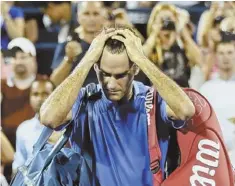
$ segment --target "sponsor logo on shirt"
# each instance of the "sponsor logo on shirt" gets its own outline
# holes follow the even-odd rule
[[[198,144],[198,148],[199,150],[196,155],[196,159],[200,162],[200,165],[194,165],[192,168],[193,174],[190,178],[190,180],[191,186],[198,186],[199,182],[201,186],[216,186],[216,184],[213,177],[215,176],[216,168],[218,167],[219,163],[219,156],[220,144],[208,139],[202,139],[204,140],[200,140]]]
[[[145,98],[145,106],[147,114],[147,122],[149,126],[150,124],[150,112],[153,107],[153,102],[154,90],[152,87],[148,92]]]

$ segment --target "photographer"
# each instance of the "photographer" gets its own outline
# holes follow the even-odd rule
[[[219,25],[217,33],[218,35],[218,41],[213,44],[215,44],[213,48],[209,49],[209,53],[205,54],[205,61],[202,68],[199,70],[197,74],[196,74],[192,76],[196,76],[192,78],[197,79],[198,75],[199,76],[203,77],[203,79],[200,83],[196,83],[199,84],[193,87],[194,88],[199,89],[200,87],[204,82],[218,77],[219,72],[218,61],[218,56],[216,53],[216,49],[219,44],[220,46],[220,43],[227,42],[235,43],[235,25],[234,21],[235,17],[233,16],[225,18],[224,18]]]
[[[220,23],[224,18],[229,17],[234,15],[234,9],[235,11],[234,5],[230,2],[212,2],[210,6],[210,9],[204,12],[203,13],[200,18],[198,26],[197,40],[198,44],[202,47],[207,48],[210,50],[214,50],[215,44],[219,42],[221,40],[219,32]]]
[[[147,33],[149,37],[144,45],[144,51],[146,56],[147,56],[170,77],[177,82],[180,86],[187,87],[189,86],[188,82],[190,75],[190,68],[196,64],[200,64],[202,60],[200,51],[195,43],[192,38],[192,27],[190,26],[190,22],[188,12],[183,10],[179,9],[172,5],[161,4],[155,6],[151,14],[147,27]]]

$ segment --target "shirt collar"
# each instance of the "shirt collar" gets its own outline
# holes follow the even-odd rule
[[[99,83],[98,86],[98,90],[99,88],[102,92],[102,98],[107,104],[109,108],[116,107],[116,108],[118,107],[116,103],[117,102],[110,101],[105,95],[102,88],[101,87]],[[135,108],[133,99],[131,99],[128,103],[121,105],[120,108],[125,109],[123,108],[127,108],[131,111],[132,109],[133,111],[136,110]],[[138,85],[136,81],[133,81],[133,89],[134,99],[136,99],[136,97],[140,94],[140,90]]]

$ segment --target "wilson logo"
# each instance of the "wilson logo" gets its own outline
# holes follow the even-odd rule
[[[190,180],[191,186],[198,186],[197,182],[198,183],[200,183],[200,186],[216,186],[216,184],[213,178],[215,174],[215,170],[219,165],[219,156],[220,144],[208,139],[204,139],[199,141],[198,148],[199,150],[196,155],[196,159],[202,163],[204,165],[194,165],[192,168],[193,174],[190,178]],[[208,176],[207,178],[203,176],[203,175],[207,174]]]
[[[150,112],[153,107],[153,102],[154,90],[152,87],[147,94],[145,98],[145,105],[147,116],[147,120],[149,126],[150,124]]]

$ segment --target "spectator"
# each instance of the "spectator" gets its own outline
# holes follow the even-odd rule
[[[69,1],[49,1],[47,2],[40,3],[40,4],[43,8],[45,18],[43,19],[47,20],[47,21],[49,25],[46,25],[46,27],[49,27],[54,24],[59,24],[61,28],[58,36],[58,42],[61,43],[65,42],[66,41],[68,36],[70,33],[75,27],[77,23],[75,17],[74,5],[76,8],[76,4]]]
[[[0,16],[1,22],[1,48],[3,49],[7,49],[8,44],[11,40],[16,38],[19,37],[23,37],[24,33],[24,17],[23,13],[21,9],[14,6],[13,7],[13,2],[6,2],[2,1],[1,4],[1,18]]]
[[[76,28],[71,36],[71,42],[65,42],[61,45],[57,47],[54,57],[52,67],[54,70],[51,76],[52,81],[56,86],[60,84],[69,74],[76,66],[89,48],[90,44],[94,38],[96,33],[101,30],[104,22],[105,22],[103,6],[102,2],[82,2],[79,7],[78,14],[78,21],[80,25],[78,28]],[[89,78],[85,82],[86,85],[90,82],[96,81],[94,69],[90,71]],[[75,59],[76,56],[76,61]]]
[[[217,64],[218,68],[218,72],[217,77],[208,81],[200,87],[200,92],[209,100],[216,113],[221,125],[222,130],[227,147],[229,152],[233,151],[231,158],[235,156],[235,147],[234,143],[235,137],[235,128],[234,124],[235,112],[235,101],[234,97],[235,93],[235,46],[233,42],[225,42],[223,41],[218,44],[216,48],[216,54],[218,59]],[[235,159],[233,158],[233,165],[235,165]]]
[[[13,170],[13,172],[16,172],[17,168],[23,165],[30,156],[32,155],[33,147],[44,127],[44,126],[40,124],[39,120],[37,115],[42,104],[45,100],[52,92],[54,90],[54,86],[50,80],[46,79],[38,79],[33,82],[30,91],[30,104],[36,114],[36,116],[32,118],[21,123],[17,129],[16,134],[16,151],[13,164],[12,166]]]
[[[9,43],[8,49],[12,50],[13,54],[12,67],[12,75],[7,79],[1,80],[2,96],[2,105],[1,116],[2,114],[1,123],[4,131],[6,135],[15,148],[15,135],[16,129],[20,123],[32,117],[33,117],[34,113],[29,103],[29,93],[30,87],[32,83],[36,78],[36,74],[37,64],[35,59],[36,55],[36,51],[34,45],[28,40],[24,38],[16,38]]]
[[[200,18],[198,26],[197,39],[197,41],[199,45],[204,56],[204,63],[203,72],[202,72],[205,79],[205,81],[209,79],[213,78],[213,73],[218,71],[218,69],[215,62],[217,59],[216,60],[215,48],[216,44],[220,42],[222,38],[221,39],[220,29],[220,25],[223,19],[227,17],[233,16],[235,12],[235,10],[234,6],[232,2],[211,2],[210,9],[203,12]]]
[[[199,45],[202,47],[209,48],[209,50],[213,50],[215,46],[215,44],[221,40],[219,32],[220,31],[219,29],[221,21],[226,17],[233,16],[234,14],[234,10],[235,10],[231,3],[232,2],[212,2],[209,10],[207,10],[201,15],[198,26],[197,40]]]
[[[205,54],[205,58],[204,56],[205,61],[202,65],[202,68],[199,69],[199,68],[195,70],[191,76],[190,83],[191,87],[193,87],[195,89],[199,90],[202,85],[202,84],[211,79],[217,78],[218,74],[218,69],[217,65],[218,63],[217,61],[218,55],[216,55],[216,53],[215,49],[213,49],[208,52],[210,53]],[[221,21],[218,33],[219,33],[219,39],[217,43],[215,44],[217,45],[222,41],[230,42],[235,44],[235,26],[234,21],[235,17],[228,17],[226,18],[225,18]]]
[[[151,13],[147,27],[148,38],[144,45],[144,51],[147,56],[170,77],[177,82],[180,86],[187,87],[189,86],[188,82],[190,75],[191,71],[191,67],[195,65],[201,65],[202,60],[200,51],[196,44],[192,38],[192,33],[189,26],[190,22],[189,16],[187,12],[183,10],[179,9],[172,5],[160,4],[161,5],[156,5]]]
[[[230,41],[235,43],[235,24],[234,19],[235,21],[235,16],[230,16],[232,17],[228,17],[223,20],[220,25],[220,31],[222,36],[221,39],[224,40]]]

